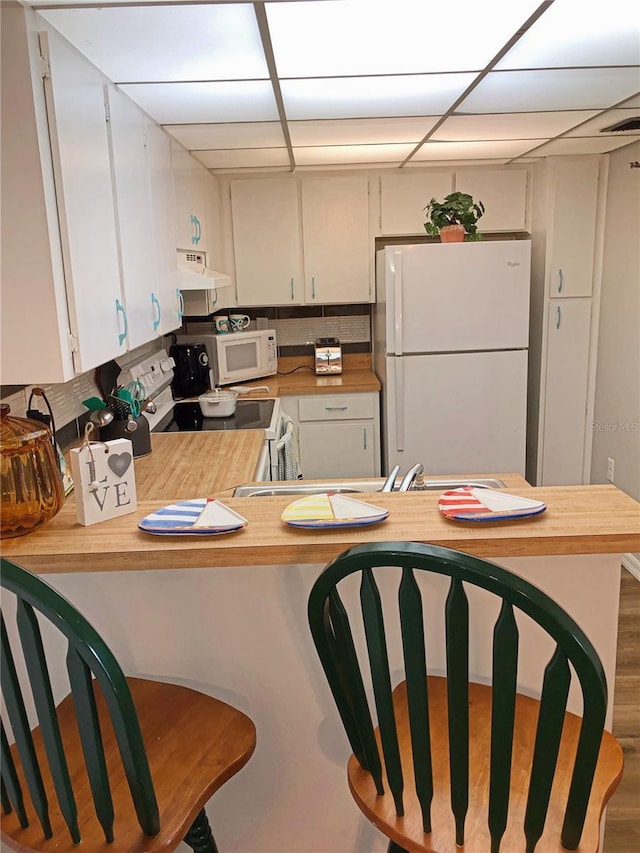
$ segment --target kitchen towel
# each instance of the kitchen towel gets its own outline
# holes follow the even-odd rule
[[[302,478],[296,450],[293,429],[294,426],[292,418],[287,414],[282,412],[279,417],[276,446],[278,455],[278,480],[294,480]]]

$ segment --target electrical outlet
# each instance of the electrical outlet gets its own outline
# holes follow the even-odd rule
[[[606,473],[607,480],[613,483],[614,481],[614,474],[615,464],[614,459],[609,457],[607,460],[607,475]]]

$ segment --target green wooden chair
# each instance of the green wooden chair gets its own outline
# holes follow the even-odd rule
[[[118,663],[97,632],[66,599],[40,578],[4,559],[1,563],[3,606],[15,597],[15,628],[2,618],[2,693],[14,745],[2,723],[2,841],[11,849],[22,851],[78,851],[77,845],[93,853],[112,843],[112,850],[146,852],[174,850],[182,840],[198,853],[217,853],[204,807],[215,791],[245,765],[255,749],[256,736],[253,722],[243,713],[216,699],[178,685],[125,677]],[[64,653],[71,692],[55,707],[48,665],[56,646]],[[46,649],[41,636],[51,630],[48,620],[67,640],[49,635]],[[31,730],[29,716],[39,723]]]
[[[348,764],[349,791],[366,817],[390,839],[389,851],[444,851],[530,853],[537,847],[545,853],[578,849],[583,853],[599,850],[600,815],[622,776],[622,747],[604,728],[608,690],[600,659],[586,636],[566,612],[536,587],[490,562],[446,549],[412,543],[377,543],[355,547],[333,560],[317,579],[310,593],[308,612],[311,633],[353,752]],[[465,584],[477,586],[501,598],[501,607],[493,632],[492,686],[469,682],[469,606]],[[552,640],[555,648],[541,678],[540,702],[516,691],[519,633],[513,609],[526,613]],[[434,573],[451,577],[442,623],[446,653],[446,678],[429,675],[420,573]],[[394,623],[405,670],[393,688],[388,653],[395,638],[386,637]],[[573,667],[583,693],[583,717],[565,712]],[[359,602],[353,580],[339,583],[356,572],[359,576]],[[387,600],[390,585],[393,589],[392,602]]]

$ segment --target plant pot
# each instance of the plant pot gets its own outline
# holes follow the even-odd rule
[[[453,243],[464,242],[465,232],[466,234],[464,225],[460,224],[452,224],[454,225],[445,226],[440,228],[439,236],[442,243]]]

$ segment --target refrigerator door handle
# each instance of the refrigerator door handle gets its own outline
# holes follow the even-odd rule
[[[396,440],[395,442],[397,451],[403,451],[405,443],[405,416],[404,393],[404,367],[402,358],[395,358],[395,382],[396,398],[395,402],[396,422]]]
[[[394,278],[393,282],[394,292],[394,351],[395,355],[401,355],[403,352],[403,327],[402,282],[402,252],[396,251],[394,254]]]

